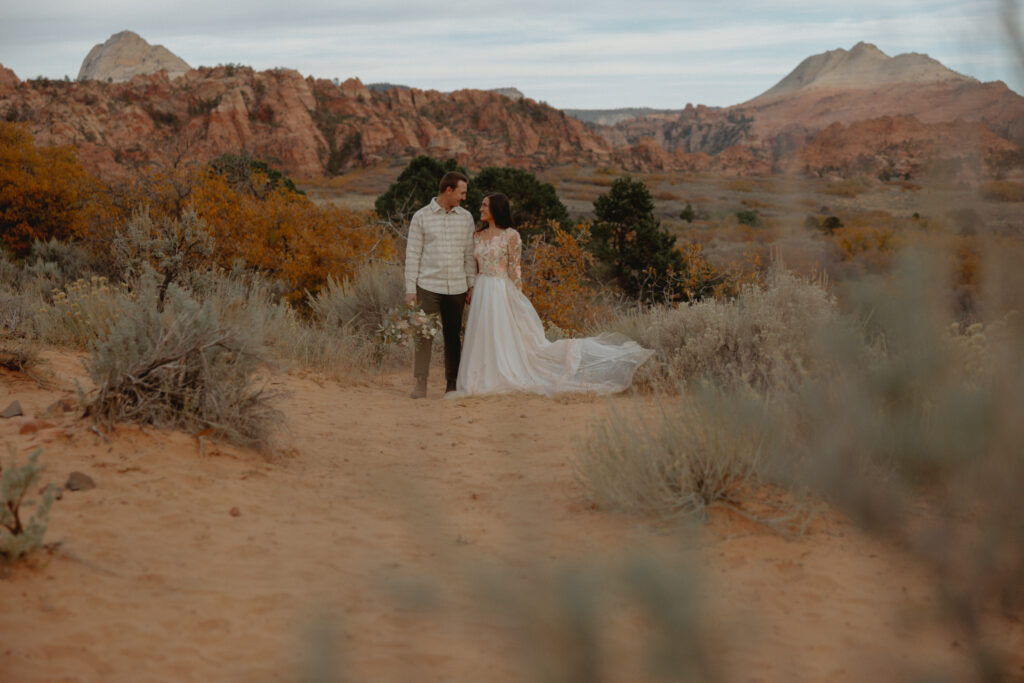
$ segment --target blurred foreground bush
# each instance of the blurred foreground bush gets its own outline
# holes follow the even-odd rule
[[[842,310],[825,290],[776,270],[764,291],[746,288],[734,302],[703,302],[684,309],[658,311],[621,319],[618,327],[657,351],[651,370],[658,378],[680,381],[682,409],[669,416],[614,416],[594,429],[577,454],[577,471],[592,500],[603,507],[661,517],[702,510],[706,505],[727,504],[747,508],[757,497],[755,484],[783,485],[796,504],[804,495],[829,503],[869,532],[903,547],[934,575],[939,617],[963,634],[981,680],[1005,680],[1008,665],[986,631],[990,620],[1024,618],[1024,500],[1017,489],[1024,476],[1024,423],[1018,418],[1024,397],[1024,284],[1003,252],[987,251],[979,312],[988,319],[968,326],[956,323],[948,292],[952,278],[948,254],[904,249],[889,275],[862,278],[837,288]]]

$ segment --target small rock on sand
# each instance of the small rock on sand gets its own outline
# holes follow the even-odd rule
[[[82,472],[74,471],[69,476],[65,486],[68,490],[75,491],[83,491],[92,489],[96,487],[96,485],[92,478]]]
[[[0,417],[5,418],[9,418],[23,415],[22,409],[18,400],[14,400],[11,404],[0,413]]]

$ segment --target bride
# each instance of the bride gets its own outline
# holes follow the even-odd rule
[[[548,342],[538,314],[522,291],[521,264],[522,241],[518,232],[511,227],[510,202],[504,194],[491,194],[482,201],[481,216],[486,227],[474,233],[474,251],[478,272],[469,310],[457,380],[457,391],[450,396],[505,393],[518,391],[550,395],[567,392],[613,393],[628,387],[637,368],[654,353],[631,341],[611,335]]]

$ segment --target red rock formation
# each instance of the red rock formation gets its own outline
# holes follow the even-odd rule
[[[690,105],[677,112],[656,112],[608,126],[585,124],[549,106],[524,98],[515,100],[491,91],[464,90],[448,93],[399,88],[372,92],[354,77],[341,83],[303,77],[293,69],[255,72],[248,67],[224,66],[191,70],[173,81],[164,73],[137,76],[124,83],[21,80],[0,65],[0,119],[27,122],[40,143],[76,145],[86,166],[106,176],[124,175],[135,165],[167,164],[244,151],[268,160],[297,177],[315,177],[361,166],[401,163],[418,154],[455,158],[471,169],[492,165],[538,169],[553,165],[613,165],[626,170],[676,169],[764,175],[778,169],[824,173],[916,174],[935,159],[975,159],[980,170],[989,156],[1017,151],[1024,142],[1024,100],[1001,83],[982,83],[955,73],[923,55],[888,57],[872,46],[861,44],[850,51],[838,50],[809,58],[775,87],[743,105],[720,109]]]
[[[793,169],[820,173],[837,172],[843,175],[854,173],[891,176],[916,176],[937,160],[954,161],[960,166],[959,173],[976,178],[985,171],[984,163],[999,153],[1017,150],[1016,145],[996,135],[980,122],[925,123],[911,116],[886,117],[846,124],[836,123],[821,131],[790,160]]]
[[[76,145],[86,166],[106,177],[122,175],[134,164],[168,164],[183,160],[207,160],[219,154],[245,151],[271,161],[297,177],[315,177],[352,167],[404,160],[416,155],[453,156],[472,169],[496,164],[538,168],[551,164],[570,163],[586,164],[607,163],[612,148],[603,138],[561,112],[528,99],[514,100],[488,91],[464,90],[448,94],[430,91],[392,89],[381,93],[370,92],[357,78],[340,83],[303,77],[294,70],[255,71],[246,67],[222,66],[192,70],[172,81],[163,73],[135,77],[124,83],[89,82],[73,83],[43,80],[19,82],[12,72],[0,67],[0,118],[25,120],[40,143]]]
[[[20,81],[14,72],[0,65],[0,92],[12,90],[20,84]]]
[[[890,58],[872,45],[860,43],[851,50],[835,50],[808,58],[774,87],[746,103],[723,109],[687,106],[683,111],[637,117],[600,129],[626,167],[659,167],[662,162],[645,147],[651,139],[676,156],[678,168],[704,168],[707,162],[689,155],[700,153],[712,156],[711,169],[728,173],[763,173],[774,167],[815,171],[849,169],[883,173],[899,168],[915,174],[933,159],[962,159],[970,155],[982,160],[1008,147],[1024,146],[1024,99],[999,82],[983,83],[950,70],[925,55],[911,53]],[[984,129],[956,124],[966,138],[945,144],[952,123],[974,122]],[[882,117],[896,117],[896,123],[877,124]],[[840,145],[832,154],[828,144]]]

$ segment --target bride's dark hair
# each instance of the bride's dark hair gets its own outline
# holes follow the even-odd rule
[[[489,209],[497,227],[502,229],[506,229],[512,226],[510,202],[507,196],[501,193],[494,193],[486,197],[489,201]]]

